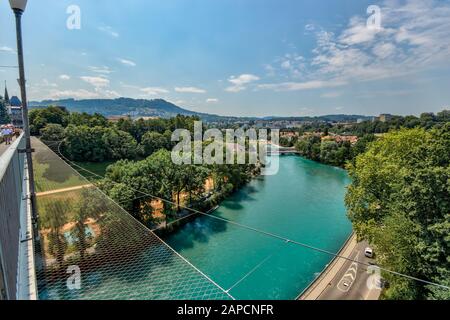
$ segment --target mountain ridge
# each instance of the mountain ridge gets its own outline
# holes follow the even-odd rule
[[[242,117],[224,116],[193,111],[183,108],[163,99],[137,99],[121,97],[114,99],[85,99],[77,100],[72,98],[56,100],[30,101],[30,108],[43,108],[51,105],[65,107],[70,111],[76,112],[97,113],[107,116],[123,116],[127,115],[133,117],[159,117],[166,118],[173,117],[179,114],[187,116],[199,116],[202,120],[212,122],[219,121],[256,120],[274,121],[278,120],[299,121],[312,121],[316,120],[329,121],[355,121],[358,119],[364,119],[368,120],[371,117],[360,115],[346,115],[342,114],[336,115],[287,117],[279,116],[257,117]]]

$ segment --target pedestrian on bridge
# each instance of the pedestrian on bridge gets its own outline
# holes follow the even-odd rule
[[[6,145],[10,145],[11,144],[13,132],[10,127],[6,126],[5,126],[0,130],[1,134],[4,138],[4,140]]]

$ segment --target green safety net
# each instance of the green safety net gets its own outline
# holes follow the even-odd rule
[[[36,265],[39,299],[58,300],[62,299],[101,300],[119,299],[152,300],[197,300],[232,299],[232,297],[207,276],[178,254],[156,235],[140,223],[62,160],[55,153],[39,140],[33,139],[35,174],[39,220],[39,231],[40,241],[36,241]]]

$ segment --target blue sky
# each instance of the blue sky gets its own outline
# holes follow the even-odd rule
[[[254,116],[280,115],[289,116],[334,114],[338,113],[375,115],[380,113],[417,114],[427,111],[438,111],[450,105],[450,0],[399,0],[375,1],[353,0],[132,0],[29,0],[24,18],[24,30],[29,100],[68,98],[112,98],[121,96],[150,99],[163,98],[191,110],[225,115]],[[16,65],[14,21],[7,1],[0,1],[0,65]],[[70,30],[65,26],[69,16],[66,11],[69,5],[77,5],[81,10],[81,30]],[[381,8],[381,28],[375,30],[367,27],[367,7],[374,4]],[[7,80],[12,94],[18,94],[16,69],[0,68],[0,80]]]

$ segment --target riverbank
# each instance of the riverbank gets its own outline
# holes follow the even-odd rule
[[[163,236],[168,235],[185,224],[194,220],[199,216],[210,215],[219,208],[222,203],[244,188],[256,178],[262,177],[259,164],[252,173],[251,178],[244,184],[240,186],[235,190],[229,190],[225,189],[219,190],[214,189],[214,182],[210,176],[205,183],[205,188],[207,192],[205,193],[204,197],[195,203],[189,206],[180,205],[181,210],[169,221],[165,221],[153,226],[152,231],[157,233],[158,235]]]
[[[348,258],[355,248],[357,244],[356,234],[352,233],[352,234],[349,238],[344,244],[340,251],[338,252],[336,257],[331,261],[314,281],[298,296],[296,300],[318,300],[327,287],[330,285],[338,272],[342,267],[346,260],[340,257]]]

